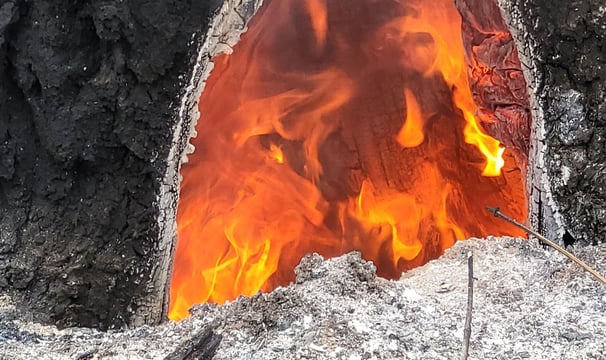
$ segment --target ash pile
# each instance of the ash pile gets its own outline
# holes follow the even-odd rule
[[[0,299],[0,359],[185,359],[189,358],[248,359],[451,359],[460,357],[467,298],[467,252],[473,250],[475,283],[470,359],[606,359],[606,287],[558,253],[545,249],[534,241],[510,238],[486,238],[459,242],[442,257],[406,273],[396,282],[376,277],[374,265],[361,259],[360,254],[352,253],[326,261],[317,255],[306,256],[298,267],[296,283],[269,293],[239,299],[225,306],[201,305],[192,309],[192,317],[178,323],[166,323],[155,327],[145,326],[129,330],[104,332],[79,328],[59,329],[20,321],[6,298]],[[606,272],[606,243],[573,250],[602,273]]]

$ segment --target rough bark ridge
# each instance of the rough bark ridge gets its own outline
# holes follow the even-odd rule
[[[221,1],[217,0],[186,2],[128,0],[124,1],[15,1],[4,2],[0,9],[0,291],[13,295],[36,320],[64,326],[78,325],[104,328],[136,322],[133,316],[141,299],[158,289],[150,288],[158,237],[158,194],[172,138],[179,95],[191,71],[192,35],[196,32],[205,33],[210,14]]]
[[[544,179],[543,184],[550,183],[553,199],[543,197],[544,188],[540,188],[540,181],[534,181],[533,200],[541,203],[532,205],[538,210],[536,225],[553,224],[541,214],[553,215],[559,226],[558,235],[564,235],[564,240],[571,240],[570,234],[582,243],[605,242],[606,216],[606,63],[604,43],[606,36],[606,8],[602,0],[566,1],[526,0],[498,0],[514,32],[523,61],[535,102],[533,112],[541,114],[542,128],[533,130],[541,161],[537,161],[536,178]]]

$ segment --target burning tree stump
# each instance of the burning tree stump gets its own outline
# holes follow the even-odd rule
[[[16,0],[0,4],[0,209],[0,291],[9,293],[33,319],[63,326],[74,325],[104,327],[158,322],[163,317],[174,241],[174,214],[178,192],[177,172],[190,134],[189,123],[179,123],[175,114],[196,57],[192,33],[206,34],[210,15],[223,1],[193,2],[137,1],[66,4],[47,0],[32,2]],[[485,116],[485,127],[507,145],[518,146],[517,160],[522,164],[529,150],[529,193],[534,224],[561,235],[567,231],[584,242],[604,241],[601,233],[606,226],[606,133],[606,66],[600,46],[606,35],[606,14],[599,0],[564,2],[498,0],[508,26],[498,16],[492,1],[456,0],[464,20],[464,34],[471,59],[479,60],[503,85],[497,97],[487,98],[481,88],[484,72],[472,86]],[[378,119],[373,131],[358,123],[350,131],[328,139],[324,152],[346,145],[355,150],[337,176],[326,176],[320,186],[325,197],[359,191],[361,186],[357,171],[363,165],[376,180],[385,176],[383,168],[399,169],[383,162],[400,162],[401,155],[386,151],[380,128],[395,125]],[[530,103],[524,94],[519,70],[507,66],[514,53],[513,43],[497,37],[507,26],[512,31],[530,88]],[[509,128],[503,118],[520,117],[519,127]],[[386,190],[400,185],[386,180],[379,186]],[[528,130],[528,108],[534,117],[531,135]],[[194,74],[198,84],[207,67]],[[195,101],[186,104],[187,110],[195,109]],[[208,63],[207,53],[196,61]],[[343,173],[350,180],[344,186]],[[223,23],[225,30],[234,24]],[[530,137],[530,149],[524,146]]]

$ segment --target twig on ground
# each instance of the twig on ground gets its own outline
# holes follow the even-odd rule
[[[494,208],[490,207],[486,207],[487,210],[493,213],[495,217],[501,218],[522,229],[527,233],[534,236],[544,243],[550,246],[567,257],[585,270],[591,274],[597,279],[604,284],[606,284],[606,278],[590,266],[571,253],[566,250],[561,246],[532,229],[503,214],[498,207]]]
[[[473,301],[473,283],[474,279],[473,274],[473,252],[469,250],[467,259],[468,267],[468,286],[467,307],[465,323],[464,329],[463,348],[461,358],[461,360],[467,360],[470,342]]]

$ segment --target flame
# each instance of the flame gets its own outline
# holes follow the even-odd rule
[[[405,101],[407,109],[406,118],[405,122],[396,139],[403,147],[415,147],[419,145],[423,142],[424,138],[423,128],[424,122],[419,106],[416,100],[409,89],[404,90]]]
[[[461,37],[461,21],[452,0],[379,2],[375,1],[266,0],[231,56],[223,55],[214,58],[215,68],[199,101],[200,117],[193,142],[196,149],[182,169],[183,178],[177,215],[178,239],[171,285],[169,318],[177,320],[187,317],[190,305],[206,302],[223,303],[241,296],[269,290],[294,280],[293,270],[305,253],[315,252],[332,257],[355,249],[377,264],[379,275],[396,278],[404,271],[438,256],[457,240],[484,235],[523,235],[517,229],[495,220],[482,209],[486,205],[499,206],[520,219],[527,217],[520,171],[498,141],[484,132],[475,115],[476,109],[470,89]]]
[[[275,145],[276,144],[271,144],[269,149],[270,153],[270,157],[276,161],[277,163],[282,164],[284,163],[284,156],[281,148],[280,147]]]
[[[318,50],[324,48],[326,41],[328,28],[327,15],[327,9],[326,0],[307,0],[306,3],[310,18],[312,28],[316,38]]]
[[[467,66],[460,29],[456,32],[452,27],[454,14],[452,6],[439,6],[433,7],[415,7],[419,17],[412,17],[408,16],[395,19],[386,24],[379,32],[385,38],[397,43],[402,65],[423,72],[427,75],[437,72],[441,74],[446,82],[453,90],[453,103],[463,112],[466,125],[464,129],[465,141],[477,147],[485,158],[486,162],[482,175],[487,176],[498,176],[504,164],[503,156],[504,148],[500,146],[499,141],[489,136],[482,131],[474,114],[476,107],[471,92],[466,70]],[[403,126],[402,132],[410,131],[410,133],[398,135],[398,140],[403,146],[410,147],[417,146],[422,140],[419,134],[420,118],[415,113],[417,105],[410,92],[406,88],[406,104],[410,102],[413,108],[408,115],[413,117],[412,124]],[[408,138],[409,144],[402,138],[406,136],[412,136]]]

